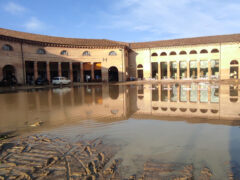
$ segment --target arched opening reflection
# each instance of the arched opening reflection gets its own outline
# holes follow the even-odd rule
[[[114,100],[117,99],[118,99],[119,95],[119,86],[115,85],[109,85],[109,94],[110,98]]]
[[[206,109],[201,109],[199,110],[203,113],[207,113],[208,110]]]
[[[166,107],[161,107],[162,112],[163,111],[167,111],[168,108]]]
[[[153,110],[158,110],[160,108],[156,107],[152,107]]]
[[[229,90],[230,102],[236,103],[238,100],[238,86],[235,86],[231,85],[230,87],[229,85]]]
[[[181,113],[182,112],[186,112],[187,110],[187,108],[180,108]]]
[[[197,112],[197,109],[193,108],[190,108],[190,112],[194,113]]]
[[[218,113],[218,110],[212,109],[211,108],[211,112],[215,114]]]
[[[174,112],[178,109],[177,108],[171,107],[170,110]]]

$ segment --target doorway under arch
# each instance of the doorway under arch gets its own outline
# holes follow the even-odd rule
[[[15,70],[14,66],[10,65],[5,65],[7,66],[4,66],[2,70],[3,74],[3,78],[6,78],[7,79],[14,75],[15,75]]]
[[[114,66],[113,66],[109,68],[108,72],[109,82],[115,82],[119,80],[118,75],[118,69]]]
[[[5,65],[2,70],[3,76],[3,81],[4,81],[6,85],[10,85],[17,84],[17,80],[15,74],[16,71],[14,66],[10,65]]]
[[[140,63],[137,67],[137,78],[141,79],[142,81],[143,79],[143,65],[141,64]]]

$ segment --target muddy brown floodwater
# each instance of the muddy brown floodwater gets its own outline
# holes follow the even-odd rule
[[[198,179],[202,180],[213,179],[240,179],[240,89],[239,85],[199,83],[183,84],[172,84],[108,85],[90,85],[71,88],[67,87],[41,90],[23,91],[0,94],[0,179],[139,179],[143,180],[150,179]]]

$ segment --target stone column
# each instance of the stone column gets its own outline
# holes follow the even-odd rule
[[[73,66],[72,62],[69,62],[69,65],[70,77],[71,82],[73,82]]]
[[[190,76],[190,61],[187,61],[187,77],[189,80]]]
[[[161,80],[161,62],[159,62],[158,65],[158,80]]]
[[[62,76],[62,73],[61,62],[58,62],[58,76]]]
[[[94,80],[94,63],[91,63],[91,79]]]
[[[38,70],[37,61],[34,61],[34,79],[35,81],[38,77]]]
[[[95,88],[92,88],[92,104],[95,104]]]
[[[160,83],[158,87],[159,95],[159,100],[161,103],[161,85]]]
[[[177,61],[176,60],[177,66],[177,75],[176,79],[179,80],[180,78],[180,60],[179,62]]]
[[[167,62],[167,78],[170,79],[170,62]]]
[[[211,78],[211,73],[212,75],[211,68],[211,61],[209,59],[208,64],[208,77],[209,81]]]
[[[197,100],[197,103],[200,103],[200,91],[201,93],[200,89],[200,85],[198,85],[197,98],[198,96]]]
[[[211,88],[212,87],[208,86],[208,102],[210,105],[211,101]]]
[[[47,78],[49,82],[51,81],[50,72],[50,63],[48,62],[46,62],[46,68]]]
[[[180,86],[178,86],[177,89],[177,102],[180,102]]]
[[[81,94],[81,96],[82,104],[86,103],[85,102],[85,97],[84,86],[80,86]],[[82,64],[82,63],[81,62],[81,64]]]
[[[84,72],[83,66],[83,62],[81,62],[80,65],[80,82],[84,82],[84,75],[83,70]]]
[[[71,89],[70,95],[71,101],[71,106],[75,107],[73,106],[75,106],[74,97],[74,89]]]
[[[170,85],[168,85],[167,87],[168,89],[167,91],[168,93],[167,92],[168,102],[170,102],[171,95],[170,92]]]
[[[190,92],[191,91],[187,90],[187,102],[190,102]],[[188,90],[190,87],[190,85],[187,85]]]
[[[200,61],[197,61],[197,79],[200,79]]]

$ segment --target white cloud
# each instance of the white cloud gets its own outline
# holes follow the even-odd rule
[[[148,35],[153,34],[154,38],[158,37],[162,39],[187,37],[235,33],[240,33],[240,2],[233,0],[226,1],[222,0],[210,0],[212,1],[204,0],[154,0],[119,0],[121,1],[114,5],[115,9],[104,17],[109,24],[106,24],[106,27],[119,28],[126,28],[131,31],[144,32],[148,33]],[[146,37],[142,37],[143,40]]]
[[[10,2],[8,3],[4,6],[4,9],[5,11],[15,15],[17,14],[24,13],[26,10],[27,9],[22,6],[13,2]]]
[[[43,23],[35,17],[33,17],[29,19],[29,21],[24,24],[25,28],[29,31],[39,31],[43,29],[44,29],[45,26],[44,23]]]

